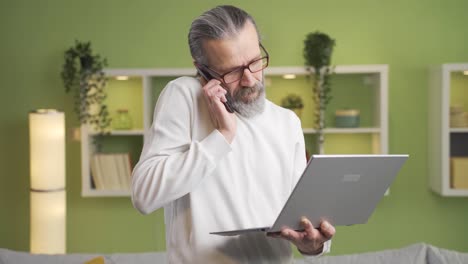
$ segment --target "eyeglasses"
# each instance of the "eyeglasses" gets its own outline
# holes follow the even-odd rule
[[[247,65],[238,67],[233,70],[228,72],[224,74],[220,74],[215,71],[211,69],[206,65],[201,64],[198,66],[201,66],[212,73],[216,78],[222,80],[226,84],[233,83],[242,79],[245,69],[248,69],[251,73],[255,73],[260,71],[264,69],[268,66],[269,62],[269,54],[260,42],[260,48],[262,49],[264,56],[261,57],[252,61]]]

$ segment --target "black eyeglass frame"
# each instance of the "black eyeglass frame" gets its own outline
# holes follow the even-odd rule
[[[260,48],[262,49],[265,54],[265,56],[263,56],[250,62],[250,63],[245,66],[240,66],[226,73],[222,74],[219,73],[210,68],[206,65],[204,64],[200,64],[196,63],[197,66],[209,71],[217,79],[221,81],[225,84],[228,84],[233,83],[242,79],[244,70],[247,69],[252,73],[255,73],[263,70],[268,67],[269,63],[269,54],[262,44],[260,42],[259,44]],[[240,78],[236,80],[227,83],[224,77],[229,74],[236,71],[238,71],[241,70],[242,74]],[[260,70],[252,71],[249,66],[258,61],[262,60],[266,58],[266,63],[264,67],[263,66]]]

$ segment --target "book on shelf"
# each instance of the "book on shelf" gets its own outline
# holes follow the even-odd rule
[[[100,190],[104,189],[103,188],[103,182],[101,168],[99,164],[99,160],[98,157],[94,156],[91,159],[90,166],[91,164],[91,172],[92,178],[94,182],[95,189]]]
[[[94,183],[96,190],[122,190],[126,191],[130,190],[131,182],[131,162],[129,153],[96,153],[91,158],[91,173]]]

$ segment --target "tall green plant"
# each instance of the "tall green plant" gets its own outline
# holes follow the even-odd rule
[[[315,104],[315,120],[314,127],[317,131],[317,136],[319,153],[324,153],[323,147],[324,141],[323,130],[325,127],[325,117],[326,107],[332,98],[331,93],[330,80],[333,70],[330,66],[333,49],[335,45],[335,39],[330,38],[327,34],[317,31],[307,35],[304,41],[304,48],[303,53],[305,60],[305,65],[313,84],[313,97]]]
[[[62,69],[61,76],[67,93],[72,92],[74,95],[74,110],[78,117],[81,124],[88,124],[101,134],[105,133],[109,129],[111,120],[108,111],[107,107],[104,103],[106,96],[105,88],[107,81],[103,69],[107,64],[106,59],[97,54],[93,54],[90,42],[81,42],[76,39],[75,45],[65,51],[64,57],[65,61]]]

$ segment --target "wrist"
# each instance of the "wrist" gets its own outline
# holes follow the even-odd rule
[[[322,253],[324,248],[324,247],[323,243],[320,248],[314,251],[304,250],[300,249],[302,248],[297,247],[298,251],[303,255],[309,255],[313,256],[318,255]]]
[[[232,131],[222,129],[218,131],[225,137],[225,138],[228,143],[231,144],[235,136],[235,133],[230,132]]]

